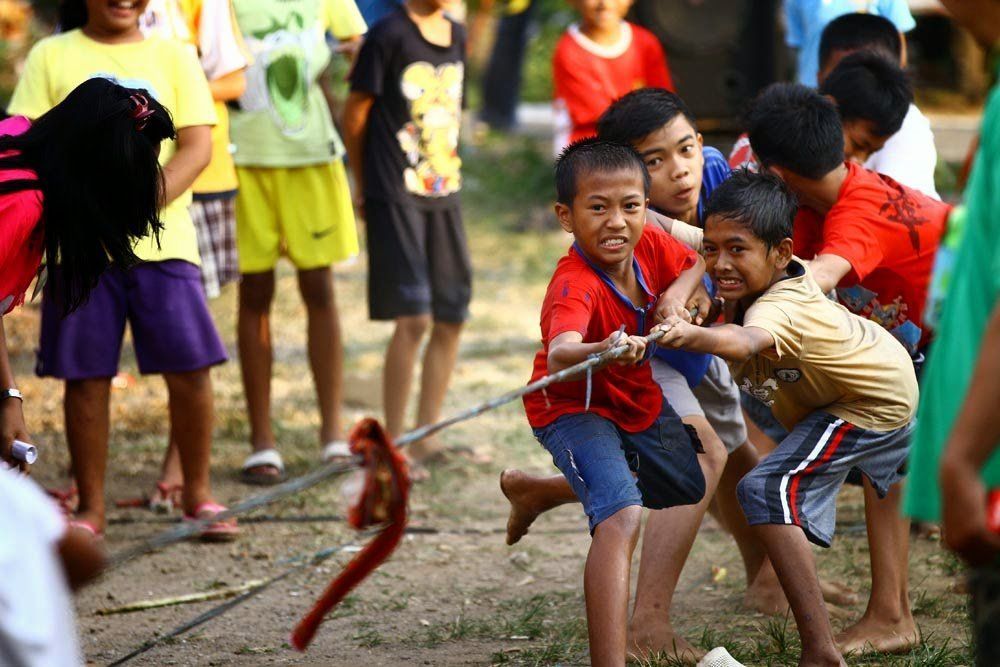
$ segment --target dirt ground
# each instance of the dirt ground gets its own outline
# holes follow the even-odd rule
[[[135,659],[131,664],[232,665],[240,664],[366,665],[545,665],[586,663],[586,640],[581,583],[589,537],[579,506],[564,507],[539,520],[532,532],[514,548],[505,547],[502,534],[507,508],[497,484],[499,470],[510,465],[548,473],[554,468],[531,436],[520,405],[516,403],[444,432],[444,444],[466,446],[493,459],[491,464],[456,462],[433,469],[431,479],[415,487],[411,504],[412,530],[392,559],[354,592],[323,626],[308,653],[296,653],[286,643],[291,629],[350,554],[347,550],[317,567],[306,567],[228,613]],[[330,483],[272,506],[243,521],[243,538],[231,545],[178,544],[109,572],[77,598],[78,620],[86,658],[103,665],[220,603],[208,602],[109,616],[96,612],[132,602],[235,586],[281,573],[292,559],[328,547],[361,543],[337,517],[344,509],[338,483]],[[550,270],[568,243],[562,233],[512,230],[538,227],[545,214],[536,210],[527,225],[495,212],[518,197],[507,188],[497,194],[507,201],[472,196],[466,210],[476,274],[475,297],[446,413],[525,383],[538,339],[537,312]],[[794,620],[754,615],[741,608],[744,577],[735,543],[709,521],[703,528],[683,575],[673,614],[681,632],[705,648],[722,645],[751,665],[797,664]],[[290,268],[281,269],[274,322],[275,357],[274,404],[279,444],[292,475],[304,472],[318,460],[317,421],[306,355],[304,316]],[[113,394],[109,497],[138,496],[152,487],[167,438],[165,392],[159,378],[139,378],[132,353],[126,348],[122,375]],[[916,539],[911,558],[912,599],[926,644],[909,656],[853,659],[851,665],[970,665],[964,596],[955,592],[961,569],[936,541]],[[346,342],[347,423],[380,412],[380,369],[390,326],[367,321],[364,261],[337,269],[338,296]],[[32,377],[38,310],[30,306],[5,320],[31,431],[42,450],[34,477],[47,486],[64,486],[68,459],[62,428],[61,385]],[[211,306],[234,360],[214,371],[217,417],[212,479],[220,502],[234,502],[258,491],[239,482],[236,471],[247,451],[248,432],[234,344],[235,293],[232,287]],[[869,572],[860,494],[849,490],[842,496],[837,542],[818,558],[823,575],[865,592]],[[139,509],[112,509],[106,543],[112,553],[169,527],[178,517],[161,517]],[[853,617],[864,611],[861,606],[846,611]]]

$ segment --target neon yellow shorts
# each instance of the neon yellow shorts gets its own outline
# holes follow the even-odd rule
[[[239,189],[236,203],[237,239],[240,273],[254,273],[268,271],[274,268],[280,255],[285,254],[298,269],[305,270],[326,267],[359,253],[356,225],[346,171],[341,161],[334,161],[329,163],[290,168],[238,167]]]

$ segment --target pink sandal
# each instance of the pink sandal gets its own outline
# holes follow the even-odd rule
[[[72,519],[67,521],[67,528],[75,528],[83,531],[89,533],[94,540],[103,540],[104,536],[102,531],[97,528],[93,523],[87,520],[79,519]]]
[[[196,534],[197,538],[205,542],[226,542],[234,540],[240,535],[241,531],[235,518],[231,518],[222,521],[218,521],[207,524]],[[209,501],[197,506],[193,515],[184,513],[183,522],[192,522],[212,519],[217,515],[228,510],[224,505]]]

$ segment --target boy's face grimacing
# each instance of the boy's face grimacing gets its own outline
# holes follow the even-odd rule
[[[645,221],[647,201],[644,192],[642,175],[636,168],[609,172],[595,172],[580,174],[577,180],[577,193],[571,205],[556,203],[556,213],[563,229],[573,234],[577,243],[590,260],[609,273],[614,273],[631,262],[633,250],[642,234]]]
[[[602,31],[613,29],[619,25],[626,15],[632,4],[632,0],[573,0],[572,4],[579,13],[585,28],[594,28]]]
[[[693,217],[696,213],[702,182],[702,173],[704,165],[703,138],[681,113],[673,120],[633,144],[644,160],[651,178],[650,202],[654,208],[672,217],[691,223],[698,223]]]
[[[845,158],[856,163],[863,165],[872,154],[883,147],[889,137],[878,135],[874,130],[874,124],[871,120],[857,119],[842,122],[845,146]]]
[[[749,227],[738,221],[713,215],[706,220],[703,248],[707,270],[718,288],[718,294],[729,302],[759,296],[781,276],[792,257],[792,239],[785,239],[777,246],[769,249],[761,239],[755,236]]]

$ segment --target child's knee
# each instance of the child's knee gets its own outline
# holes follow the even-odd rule
[[[244,274],[241,278],[239,293],[239,300],[240,308],[260,313],[267,313],[270,309],[274,293],[274,277],[272,272],[256,274]]]
[[[432,321],[430,315],[416,315],[397,318],[396,323],[396,333],[410,339],[421,339],[425,334],[430,326]]]
[[[619,510],[595,526],[594,533],[595,538],[599,535],[604,539],[611,539],[627,541],[637,538],[638,533],[641,523],[642,507],[638,505],[629,505]]]
[[[299,271],[299,287],[302,298],[307,307],[318,308],[328,307],[334,303],[334,294],[332,272],[328,267],[314,270]]]

